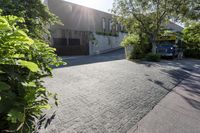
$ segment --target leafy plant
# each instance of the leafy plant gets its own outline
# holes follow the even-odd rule
[[[92,31],[89,35],[89,40],[93,45],[97,45],[98,43],[98,42],[95,37]]]
[[[159,62],[161,58],[162,57],[158,54],[156,54],[150,53],[146,55],[146,60],[148,61]]]
[[[42,78],[49,76],[52,76],[51,69],[52,65],[58,66],[64,63],[54,54],[55,49],[51,48],[45,43],[39,40],[34,40],[29,37],[25,32],[27,32],[27,29],[20,29],[18,25],[23,25],[25,21],[23,18],[19,18],[15,16],[0,16],[0,132],[14,132],[29,133],[34,131],[35,127],[35,120],[40,118],[42,114],[44,109],[48,109],[52,107],[49,104],[49,99],[51,96],[55,99],[55,103],[57,106],[57,100],[56,95],[51,94],[42,84]]]
[[[199,0],[114,0],[112,11],[115,21],[116,21],[124,25],[129,33],[134,32],[138,30],[141,32],[139,33],[145,33],[148,38],[148,40],[152,46],[152,52],[156,54],[156,39],[160,34],[160,33],[168,24],[170,19],[173,20],[185,22],[187,18],[187,20],[198,20],[200,19],[199,10]]]
[[[13,15],[19,17],[23,17],[25,21],[21,24],[17,25],[21,27],[22,28],[26,28],[30,32],[26,32],[28,35],[34,38],[46,40],[48,39],[48,37],[44,35],[49,35],[50,37],[49,30],[49,26],[56,23],[60,23],[60,22],[57,16],[56,16],[49,11],[48,7],[43,4],[42,5],[42,0],[0,0],[0,9],[2,9],[2,15]]]
[[[186,48],[184,51],[184,55],[185,57],[194,58],[200,59],[200,48],[194,48],[196,49],[192,48]]]
[[[142,35],[134,34],[130,34],[124,38],[121,43],[121,45],[125,47],[130,46],[134,47],[133,48],[128,58],[131,59],[140,59],[146,56],[144,55],[149,52],[151,48],[148,46],[150,46],[147,39],[143,33],[143,35],[141,34]]]
[[[198,22],[199,23],[195,22],[197,23],[193,23],[188,27],[186,27],[183,31],[183,37],[185,44],[185,48],[186,48],[184,52],[184,54],[186,57],[199,58],[200,60],[200,23]]]
[[[96,32],[96,34],[106,36],[112,36],[116,37],[120,35],[118,33],[106,32]]]
[[[121,46],[136,45],[138,45],[140,41],[139,35],[134,34],[130,34],[125,37],[124,38],[121,43]]]

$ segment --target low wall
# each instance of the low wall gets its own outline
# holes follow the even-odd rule
[[[127,60],[129,58],[133,49],[133,46],[131,45],[127,45],[129,46],[125,46],[125,53]]]
[[[120,48],[121,48],[120,44],[122,40],[126,34],[127,33],[119,33],[119,36],[115,37],[116,36],[109,36],[99,35],[95,33],[93,33],[95,40],[96,43],[93,44],[90,40],[89,45],[89,51],[90,55],[93,55],[102,53],[114,50]]]

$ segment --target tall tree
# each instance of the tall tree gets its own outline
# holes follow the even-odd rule
[[[199,58],[200,60],[200,22],[195,22],[197,23],[191,23],[190,26],[186,27],[183,31],[183,39],[185,43],[185,55],[186,57]]]
[[[152,52],[155,53],[156,51],[156,39],[157,37],[166,26],[167,25],[169,20],[172,19],[177,21],[181,21],[187,19],[185,18],[192,19],[196,19],[196,20],[200,18],[199,10],[200,6],[200,4],[199,0],[147,0],[115,0],[113,4],[113,8],[112,11],[114,15],[115,13],[115,18],[127,27],[127,31],[128,30],[133,32],[134,30],[138,31],[138,30],[146,34],[148,37],[153,47],[152,48]]]
[[[58,18],[53,14],[49,11],[48,7],[43,4],[41,0],[0,0],[0,9],[2,9],[3,10],[2,15],[14,15],[18,17],[23,17],[25,20],[25,25],[27,27],[23,27],[24,25],[21,25],[21,28],[26,28],[29,30],[28,35],[34,38],[41,39],[45,40],[45,36],[43,35],[49,35],[48,26],[59,22]]]

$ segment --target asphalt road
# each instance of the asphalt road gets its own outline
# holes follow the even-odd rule
[[[72,57],[68,58],[68,66],[57,68],[53,70],[53,78],[49,78],[45,79],[45,86],[52,92],[57,93],[60,101],[58,109],[54,107],[52,111],[56,111],[56,115],[50,125],[45,130],[41,130],[42,133],[46,132],[49,133],[93,133],[125,133],[143,117],[173,88],[181,81],[189,76],[191,71],[198,68],[200,64],[200,61],[194,60],[189,60],[189,59],[180,61],[174,60],[167,60],[157,63],[141,62],[137,63],[130,61],[124,59],[124,54],[123,50],[118,50],[114,52],[95,56]]]

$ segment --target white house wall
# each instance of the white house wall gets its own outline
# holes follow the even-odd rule
[[[116,36],[109,36],[99,35],[95,33],[93,33],[96,40],[95,42],[97,43],[93,44],[92,43],[90,40],[89,45],[89,51],[90,55],[93,55],[102,53],[114,50],[114,49],[118,49],[121,48],[120,44],[122,40],[126,34],[124,33],[119,33],[119,36],[115,37]]]

